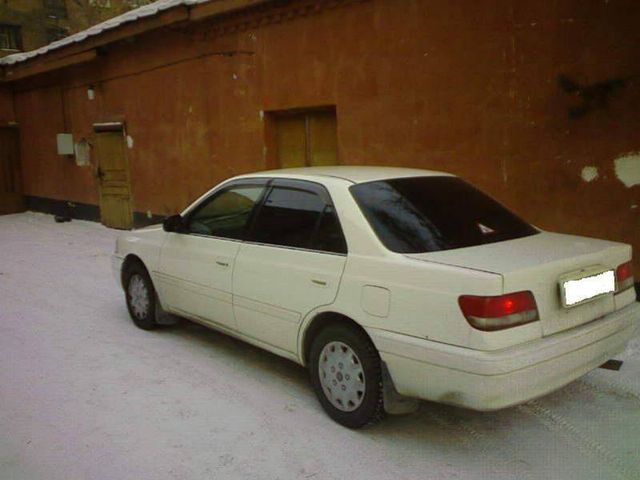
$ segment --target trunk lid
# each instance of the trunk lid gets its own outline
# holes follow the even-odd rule
[[[503,293],[527,290],[533,291],[539,311],[543,335],[547,336],[589,322],[614,311],[615,307],[613,294],[608,294],[579,305],[567,308],[562,305],[559,280],[563,275],[592,267],[601,267],[605,269],[613,269],[631,258],[631,249],[629,245],[603,240],[554,233],[542,232],[535,235],[517,239],[465,248],[416,254],[406,254],[411,258],[500,274],[503,279]]]

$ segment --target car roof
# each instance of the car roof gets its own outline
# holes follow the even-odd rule
[[[317,167],[291,168],[272,170],[243,175],[243,177],[254,177],[258,176],[288,178],[311,178],[320,179],[323,177],[330,177],[339,178],[354,183],[362,183],[397,178],[435,176],[451,176],[453,175],[445,172],[408,168],[372,166],[324,166]]]

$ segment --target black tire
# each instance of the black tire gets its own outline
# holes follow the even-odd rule
[[[336,422],[346,427],[355,429],[374,424],[380,421],[385,415],[383,402],[381,360],[375,347],[367,336],[356,328],[347,324],[333,324],[323,329],[315,338],[311,344],[309,360],[309,371],[311,383],[321,405],[328,415]],[[350,348],[356,355],[361,365],[365,380],[364,394],[358,407],[351,411],[344,411],[336,407],[327,396],[323,388],[320,377],[319,365],[323,348],[333,342],[340,342]]]
[[[145,267],[141,264],[136,262],[130,265],[125,272],[124,284],[126,301],[127,306],[131,319],[136,326],[144,330],[152,330],[158,328],[159,324],[156,321],[156,293],[149,275]],[[143,312],[135,306],[131,290],[132,283],[137,283],[141,282],[144,288],[147,305],[147,309]]]

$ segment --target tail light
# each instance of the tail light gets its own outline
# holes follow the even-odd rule
[[[534,296],[529,290],[497,296],[483,296],[463,295],[459,297],[458,302],[463,314],[472,327],[485,331],[493,331],[506,329],[536,321],[539,319],[538,311]]]
[[[634,283],[633,269],[631,260],[618,266],[616,270],[616,293],[621,292],[629,288],[633,287]]]

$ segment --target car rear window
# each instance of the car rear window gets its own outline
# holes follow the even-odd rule
[[[380,240],[389,250],[400,253],[417,253],[447,250],[497,242],[529,236],[538,233],[536,229],[489,196],[457,177],[439,176],[428,176],[385,180],[358,184],[350,187],[351,192],[363,213]]]

